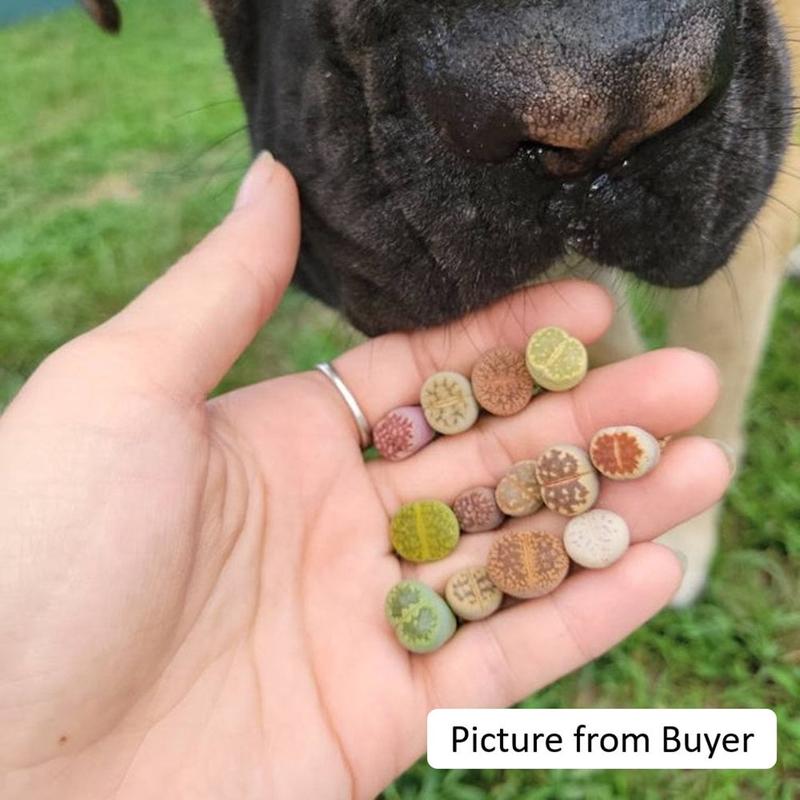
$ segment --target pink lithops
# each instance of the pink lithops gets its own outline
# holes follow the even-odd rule
[[[641,428],[634,426],[617,426],[602,429],[593,436],[589,450],[592,462],[596,469],[606,477],[617,480],[629,480],[641,477],[651,471],[659,462],[662,446],[654,436]]]
[[[435,434],[425,418],[422,408],[418,406],[403,406],[395,409],[383,417],[375,426],[373,430],[373,441],[380,454],[388,460],[397,461],[404,459],[414,454],[430,442],[434,438]]]
[[[466,533],[474,533],[495,530],[503,523],[505,516],[496,503],[494,490],[488,487],[475,487],[460,494],[453,503],[452,508],[458,520],[461,530]]]

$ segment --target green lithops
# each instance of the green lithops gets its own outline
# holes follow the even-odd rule
[[[443,559],[455,549],[460,537],[459,524],[455,514],[445,503],[435,500],[422,500],[409,503],[401,507],[391,520],[390,528],[392,546],[401,557],[412,562],[428,562]]]
[[[582,343],[559,327],[546,327],[535,332],[529,340],[526,351],[526,362],[530,373],[537,384],[551,391],[566,391],[578,385],[586,375],[588,368],[588,358],[586,349]]]
[[[398,640],[403,647],[414,653],[428,653],[437,650],[452,637],[456,629],[456,618],[444,599],[428,586],[417,581],[407,580],[395,585],[387,595],[385,603],[385,614]]]

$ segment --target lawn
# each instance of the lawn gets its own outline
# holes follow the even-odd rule
[[[210,23],[195,2],[139,0],[126,6],[126,31],[119,41],[101,36],[79,12],[71,10],[0,31],[0,84],[4,87],[0,156],[5,176],[0,189],[0,409],[48,351],[116,311],[219,219],[228,206],[249,154],[242,114]],[[800,797],[800,369],[800,285],[785,286],[772,340],[749,416],[750,451],[726,505],[722,547],[706,597],[690,611],[667,611],[600,660],[528,700],[528,705],[546,707],[739,707],[772,707],[780,717],[780,762],[769,772],[434,772],[421,761],[385,792],[386,798],[474,800],[653,798],[681,797],[714,800]],[[303,369],[346,348],[355,336],[335,316],[298,293],[290,292],[280,311],[224,381],[223,390],[273,374]]]

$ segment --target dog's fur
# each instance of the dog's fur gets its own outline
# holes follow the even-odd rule
[[[521,91],[564,77],[542,53],[563,52],[576,59],[569,72],[579,82],[593,71],[589,52],[600,24],[592,4],[552,0],[412,2],[408,0],[209,0],[247,111],[254,149],[269,148],[294,171],[302,192],[304,236],[297,280],[308,291],[341,310],[367,334],[424,326],[456,318],[532,281],[572,274],[586,275],[616,289],[611,269],[623,269],[656,286],[670,287],[669,342],[706,352],[721,366],[724,390],[721,402],[701,430],[742,452],[742,413],[767,334],[773,302],[799,229],[800,151],[789,143],[793,114],[790,80],[800,84],[800,56],[790,66],[786,48],[800,49],[800,4],[795,0],[664,0],[642,7],[640,0],[606,0],[602,43],[608,52],[624,51],[629,60],[642,26],[657,30],[668,16],[689,13],[714,25],[721,42],[711,94],[684,119],[642,142],[627,158],[570,181],[554,180],[511,135],[507,141],[485,122],[495,110],[484,86],[516,102]],[[677,602],[690,602],[701,589],[714,550],[718,507],[669,533],[666,540],[688,555],[689,569]],[[594,364],[626,358],[642,348],[626,302],[621,302],[612,329],[592,354]],[[117,21],[112,0],[83,0],[97,19]],[[662,48],[648,68],[658,85],[658,62],[677,57],[672,46]],[[617,81],[616,61],[604,60],[607,81]],[[469,120],[465,141],[447,131]],[[468,138],[483,125],[494,149],[481,148],[487,136]],[[437,76],[448,70],[450,84],[443,90]],[[577,109],[575,125],[591,110]]]

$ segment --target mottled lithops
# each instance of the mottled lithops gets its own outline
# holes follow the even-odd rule
[[[602,509],[595,509],[570,520],[566,526],[563,540],[566,551],[573,561],[583,567],[594,569],[605,568],[617,561],[627,551],[630,541],[630,535],[628,526],[624,519],[616,513]]]
[[[421,389],[420,400],[427,421],[434,430],[442,434],[451,435],[466,431],[476,423],[479,413],[479,407],[473,394],[470,382],[466,377],[458,373],[445,371],[434,374],[426,380]]]
[[[526,351],[526,361],[528,369],[536,383],[546,389],[553,391],[566,391],[578,385],[586,375],[588,367],[588,358],[586,349],[582,343],[559,327],[548,327],[536,331],[529,340]]]
[[[503,594],[492,582],[485,566],[471,566],[463,569],[451,576],[446,585],[445,592],[445,597],[450,607],[457,616],[468,621],[476,621],[487,618],[499,608],[502,602]]]
[[[659,462],[662,448],[658,440],[648,432],[636,426],[618,426],[601,429],[593,437],[590,444],[590,454],[592,462],[599,472],[613,480],[627,480],[639,478],[651,471]]]
[[[387,595],[385,603],[386,617],[392,627],[399,642],[408,650],[415,653],[427,653],[435,651],[451,638],[456,629],[456,618],[447,604],[433,589],[417,581],[406,580],[395,585]]]
[[[373,443],[381,455],[388,460],[398,461],[411,456],[431,441],[434,437],[435,433],[428,423],[421,407],[417,406],[405,406],[393,410],[384,416],[373,428]]]
[[[527,460],[515,463],[500,481],[495,491],[495,497],[498,506],[504,513],[514,517],[520,517],[532,514],[540,508],[542,504],[541,490],[536,475],[536,461]]]
[[[483,532],[493,530],[499,527],[505,519],[504,513],[499,509],[495,499],[495,493],[493,489],[488,487],[475,487],[460,494],[453,503],[452,508],[458,521],[461,531],[468,533]]]
[[[580,448],[572,445],[556,445],[547,450],[536,460],[536,477],[541,487],[542,500],[549,509],[566,516],[575,516],[589,510],[597,500],[599,492],[599,481],[588,454]]]
[[[435,500],[422,500],[403,505],[393,517],[390,524],[392,545],[398,554],[406,560],[414,562],[428,562],[442,559],[451,553],[458,543],[460,531],[458,522],[454,513],[445,503]]]
[[[480,406],[490,413],[497,416],[510,416],[522,410],[529,404],[534,392],[535,384],[527,368],[524,355],[508,347],[498,347],[482,354],[474,366],[471,376],[472,387],[476,399]]]
[[[490,548],[487,565],[489,579],[504,593],[517,598],[533,598],[548,594],[560,585],[568,573],[569,560],[560,536],[540,531],[509,531],[499,535],[493,542]]]

